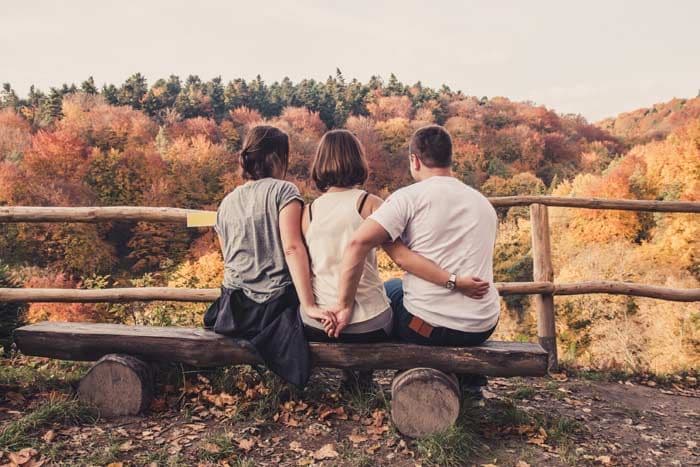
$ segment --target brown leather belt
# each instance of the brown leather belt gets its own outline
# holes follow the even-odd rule
[[[429,324],[417,316],[413,316],[410,322],[408,327],[415,332],[425,338],[429,338],[434,328]]]

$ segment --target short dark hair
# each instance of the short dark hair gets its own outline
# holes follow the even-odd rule
[[[421,161],[425,165],[430,168],[443,168],[450,167],[452,163],[452,143],[451,136],[444,127],[437,125],[430,125],[418,129],[412,136],[409,146],[410,153],[415,154]]]
[[[243,179],[256,180],[274,176],[275,172],[281,170],[282,174],[286,174],[289,160],[289,138],[287,134],[278,128],[267,125],[259,125],[250,129],[247,134],[242,148],[240,152],[240,161]]]
[[[339,129],[330,131],[324,134],[319,143],[315,157],[312,165],[311,176],[317,188],[323,192],[334,186],[339,187],[351,187],[363,184],[368,179],[368,168],[361,143],[356,136],[346,130]]]

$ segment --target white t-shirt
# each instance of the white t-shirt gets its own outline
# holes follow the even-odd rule
[[[466,332],[483,332],[495,326],[499,317],[499,295],[493,283],[493,254],[498,222],[495,210],[489,201],[482,194],[453,177],[445,176],[434,176],[394,192],[370,218],[380,224],[394,241],[398,236],[413,251],[433,261],[442,268],[459,276],[476,276],[492,284],[483,299],[472,299],[457,291],[450,291],[445,287],[432,284],[408,273],[403,277],[404,305],[409,312],[434,326],[445,327]]]

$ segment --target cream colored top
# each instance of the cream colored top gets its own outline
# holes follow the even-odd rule
[[[346,247],[355,231],[364,220],[358,211],[358,203],[364,191],[357,189],[351,189],[345,191],[329,192],[316,199],[311,208],[311,219],[305,237],[311,262],[312,286],[317,305],[322,308],[335,306],[338,301],[338,287],[342,257]],[[358,286],[350,325],[342,332],[347,333],[364,333],[381,329],[390,330],[392,317],[390,303],[384,290],[383,282],[379,275],[376,258],[376,252],[374,248],[366,257],[362,276]],[[309,316],[302,310],[301,316],[304,323],[309,326],[322,329],[322,324]]]

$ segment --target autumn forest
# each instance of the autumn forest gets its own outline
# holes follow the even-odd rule
[[[284,129],[292,138],[289,177],[309,200],[318,195],[308,175],[317,142],[328,128],[348,128],[362,141],[372,172],[365,188],[384,197],[410,181],[406,159],[408,140],[414,129],[433,122],[446,126],[454,138],[454,174],[489,197],[523,194],[635,199],[700,201],[700,98],[677,99],[594,123],[529,102],[515,102],[506,98],[473,96],[444,86],[438,89],[373,76],[367,83],[346,79],[339,70],[325,81],[305,80],[268,83],[262,79],[225,81],[173,76],[150,83],[138,72],[122,83],[97,87],[92,79],[43,91],[34,88],[21,97],[6,83],[0,93],[0,205],[53,206],[165,206],[215,210],[222,198],[240,183],[236,154],[247,128],[263,120]],[[217,238],[211,229],[193,229],[169,224],[116,222],[97,224],[0,224],[0,287],[31,287],[94,288],[140,286],[219,287],[223,270]],[[556,281],[565,282],[600,279],[621,280],[683,288],[700,287],[700,223],[692,215],[552,208],[550,214]],[[700,367],[700,311],[696,304],[613,295],[580,295],[555,299],[561,361],[584,368],[676,373]],[[205,305],[157,302],[121,304],[0,304],[0,337],[5,343],[15,323],[54,320],[114,322],[165,325],[199,325]],[[495,260],[497,281],[530,281],[532,276],[529,215],[526,208],[499,210],[500,226]],[[536,336],[533,309],[529,296],[508,296],[502,300],[503,316],[497,332],[501,338],[529,340]],[[387,257],[380,260],[385,276],[399,274]]]

